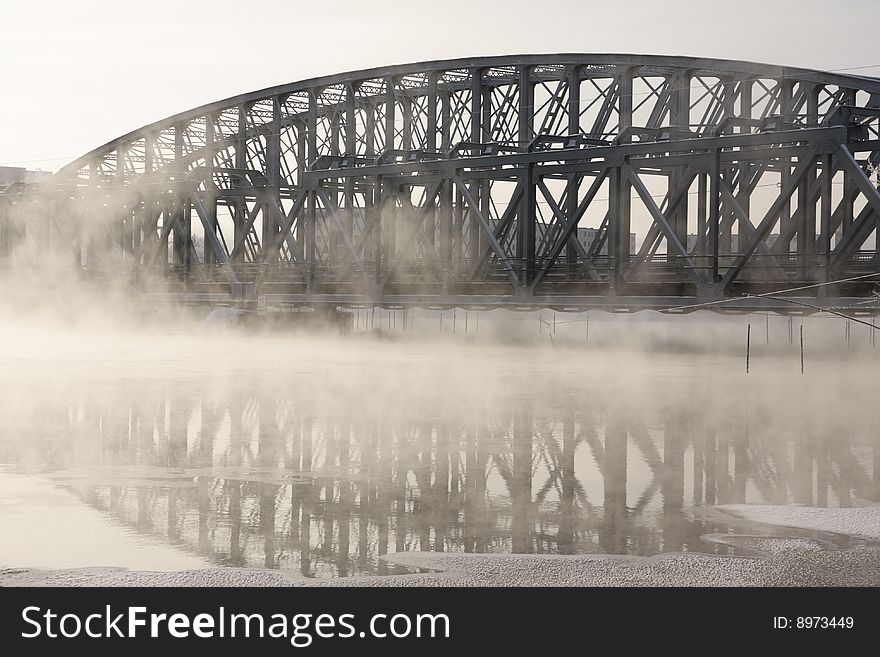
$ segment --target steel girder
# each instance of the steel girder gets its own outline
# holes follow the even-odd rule
[[[639,55],[539,55],[428,62],[325,77],[243,95],[186,112],[120,137],[63,168],[40,195],[4,196],[0,252],[20,263],[54,243],[90,275],[135,278],[149,291],[163,290],[206,299],[232,297],[293,303],[476,304],[480,305],[666,307],[846,279],[878,271],[877,238],[880,198],[872,176],[880,148],[880,80],[743,62]],[[868,278],[821,290],[828,297],[870,296],[875,285]]]

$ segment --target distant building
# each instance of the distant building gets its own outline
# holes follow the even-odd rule
[[[587,252],[600,235],[599,228],[577,227],[577,239]],[[636,233],[630,233],[629,247],[630,253],[637,253],[636,242]],[[608,245],[606,239],[602,244],[598,255],[603,256],[608,256]],[[544,235],[550,226],[544,222],[539,225],[540,234]]]
[[[735,233],[731,235],[731,244],[730,253],[724,253],[724,247],[719,248],[721,255],[739,254],[739,241],[738,234]],[[688,253],[694,253],[696,247],[698,236],[695,234],[688,234],[687,239],[687,247]],[[772,248],[779,236],[779,234],[774,233],[769,235],[766,241],[768,246]]]
[[[12,185],[19,184],[36,184],[43,183],[49,180],[53,174],[49,172],[29,170],[23,167],[18,167],[0,166],[0,190]]]
[[[577,238],[583,247],[588,251],[600,234],[600,230],[596,228],[584,228],[578,227],[577,232]],[[630,253],[636,253],[636,233],[630,233],[629,246]],[[602,244],[599,255],[608,256],[608,245],[607,240]]]

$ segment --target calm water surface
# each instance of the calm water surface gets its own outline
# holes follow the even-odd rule
[[[653,554],[681,550],[731,554],[734,550],[701,537],[732,528],[694,515],[692,507],[724,503],[759,503],[849,506],[877,498],[880,444],[876,359],[855,358],[846,363],[816,364],[803,377],[788,357],[767,358],[746,377],[740,357],[662,355],[566,347],[498,347],[358,339],[317,341],[287,336],[261,340],[192,336],[107,338],[2,357],[0,520],[17,538],[0,549],[0,565],[101,565],[102,554],[152,553],[168,569],[216,565],[287,569],[311,578],[400,572],[377,557],[390,552],[412,550],[481,552]],[[71,557],[79,539],[92,541]]]

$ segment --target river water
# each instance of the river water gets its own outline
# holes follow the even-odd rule
[[[0,363],[0,534],[0,566],[54,568],[116,565],[170,570],[213,566],[285,569],[313,578],[401,572],[378,557],[396,551],[655,554],[681,550],[733,555],[735,549],[706,538],[707,534],[743,531],[695,511],[707,505],[738,502],[850,507],[877,498],[880,448],[877,354],[865,349],[849,358],[812,362],[802,376],[792,349],[760,354],[745,374],[742,353],[675,353],[547,342],[502,345],[463,339],[352,336],[149,334],[59,336],[36,332],[16,346],[6,339]]]

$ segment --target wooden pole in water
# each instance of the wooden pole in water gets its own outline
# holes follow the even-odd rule
[[[789,315],[788,320],[788,329],[789,343],[792,344],[793,340],[793,319],[791,315]]]
[[[466,309],[465,314],[465,334],[469,333],[468,332],[468,323],[469,313]]]
[[[586,342],[589,343],[590,333],[590,329],[589,312],[587,311],[585,319],[586,327]]]
[[[804,353],[803,330],[803,324],[801,324],[800,329],[800,356],[801,374],[804,374]]]
[[[750,322],[747,325],[747,338],[746,361],[746,373],[749,374],[750,364]]]
[[[766,333],[766,343],[769,344],[769,312],[765,317],[766,323],[765,321]]]

